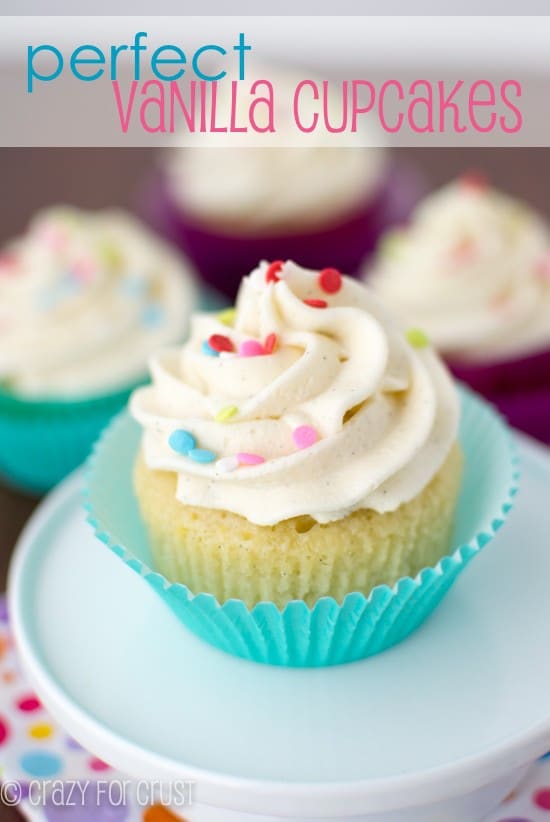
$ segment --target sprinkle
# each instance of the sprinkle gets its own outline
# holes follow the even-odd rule
[[[328,304],[325,300],[319,299],[305,299],[303,302],[307,305],[314,308],[327,308]]]
[[[295,429],[292,434],[295,445],[300,449],[308,448],[317,442],[319,438],[318,432],[312,426],[302,425]]]
[[[237,459],[240,465],[252,466],[261,464],[265,462],[265,458],[259,455],[245,452],[241,452],[237,454]]]
[[[108,241],[104,241],[99,250],[104,264],[110,268],[117,269],[121,267],[123,261],[123,257],[121,251],[114,242]]]
[[[486,191],[489,186],[488,176],[483,172],[478,170],[471,170],[464,174],[460,178],[460,182],[462,186],[473,191],[482,192]]]
[[[268,267],[266,271],[265,278],[267,283],[280,281],[279,272],[283,269],[284,262],[279,260],[271,263]]]
[[[396,229],[387,232],[382,238],[379,244],[379,251],[382,256],[388,259],[393,260],[399,258],[403,242],[403,230]]]
[[[176,452],[183,455],[187,455],[190,451],[196,447],[196,441],[193,435],[189,431],[182,429],[176,429],[170,436],[168,442],[171,448]]]
[[[229,405],[231,406],[226,406],[217,411],[214,417],[215,420],[219,422],[225,422],[232,418],[238,411],[238,407]]]
[[[121,281],[119,287],[121,292],[126,295],[133,298],[141,298],[146,295],[148,288],[148,284],[145,278],[135,275],[127,275]]]
[[[232,352],[235,350],[233,342],[225,335],[214,334],[209,337],[208,342],[209,346],[214,350],[218,352]]]
[[[165,316],[164,308],[158,303],[147,305],[144,309],[141,316],[142,323],[149,328],[156,328],[163,324]]]
[[[218,460],[216,464],[216,468],[222,473],[229,473],[235,471],[239,466],[239,461],[237,456],[229,456]]]
[[[209,344],[206,340],[202,342],[201,349],[202,353],[208,356],[213,357],[218,357],[220,352],[215,351]]]
[[[321,289],[327,293],[332,294],[336,293],[342,288],[342,275],[336,268],[325,268],[319,273],[318,282]]]
[[[16,268],[17,260],[16,254],[6,252],[0,255],[0,275],[7,274],[13,274]]]
[[[246,340],[240,343],[238,351],[241,356],[246,357],[251,357],[260,356],[265,354],[264,348],[262,344],[256,340]]]
[[[426,347],[430,345],[429,339],[427,335],[423,330],[416,328],[411,328],[406,331],[406,338],[411,346],[415,348],[421,349]]]
[[[476,249],[475,241],[471,238],[465,237],[456,244],[452,250],[452,255],[455,260],[459,262],[466,262],[475,257]]]
[[[536,275],[539,279],[544,280],[550,280],[550,254],[547,253],[539,260],[536,266]]]
[[[84,284],[89,282],[93,279],[95,272],[95,267],[93,262],[89,259],[83,258],[74,263],[71,273],[72,277],[79,282]]]
[[[274,333],[270,333],[266,338],[264,342],[264,351],[267,356],[273,353],[276,347],[278,342],[278,336]]]
[[[198,448],[193,448],[188,452],[187,456],[192,460],[198,463],[204,464],[214,462],[216,459],[216,454],[212,451],[208,449]]]
[[[220,312],[217,316],[217,320],[221,323],[229,326],[233,325],[236,315],[236,310],[233,306]]]

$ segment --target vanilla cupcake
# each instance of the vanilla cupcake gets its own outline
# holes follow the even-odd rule
[[[550,237],[548,227],[541,217],[522,203],[488,186],[483,179],[470,175],[447,186],[428,197],[415,211],[411,223],[406,228],[388,233],[380,245],[377,261],[365,269],[365,276],[372,287],[405,323],[425,333],[447,361],[455,374],[495,403],[514,425],[546,441],[550,441]]]
[[[172,251],[135,220],[116,210],[88,213],[67,207],[45,210],[32,221],[26,234],[7,245],[0,255],[0,473],[20,487],[34,491],[44,491],[84,460],[94,439],[111,416],[123,406],[132,389],[147,379],[147,360],[152,348],[184,340],[190,311],[196,307],[196,292],[190,268]]]
[[[367,288],[332,269],[310,271],[288,262],[283,265],[262,263],[241,285],[234,314],[200,314],[193,317],[190,340],[182,347],[161,352],[152,358],[152,385],[135,391],[130,410],[143,429],[142,447],[135,466],[135,486],[157,568],[169,581],[184,583],[192,592],[208,592],[222,602],[236,597],[250,607],[266,599],[280,607],[297,598],[309,605],[328,595],[340,603],[350,591],[368,595],[376,586],[393,584],[438,562],[449,551],[461,474],[461,456],[457,441],[460,402],[449,375],[431,349],[406,338]]]
[[[319,130],[308,140],[298,132],[292,114],[292,94],[301,77],[269,70],[263,75],[272,79],[275,90],[276,134],[262,134],[260,145],[254,135],[223,134],[225,144],[233,140],[233,147],[204,147],[206,136],[200,133],[190,147],[162,150],[159,175],[152,185],[144,209],[155,226],[184,249],[207,282],[233,299],[244,272],[252,269],[260,259],[298,259],[314,269],[330,265],[355,274],[363,257],[372,250],[382,231],[405,217],[417,198],[418,184],[410,175],[391,166],[386,147],[375,147],[381,137],[370,134],[374,145],[369,146],[364,131],[351,136],[347,147],[335,146],[335,135]],[[227,110],[231,104],[231,85],[218,84],[217,110]],[[320,104],[303,102],[303,117],[311,119]],[[238,123],[246,122],[245,96],[239,98]],[[333,99],[334,121],[339,115],[340,99]],[[265,147],[271,136],[277,143]]]

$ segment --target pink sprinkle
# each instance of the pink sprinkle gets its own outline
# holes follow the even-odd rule
[[[550,280],[550,254],[546,254],[538,261],[536,268],[536,273],[538,278],[542,280]]]
[[[6,252],[0,255],[0,275],[5,274],[13,274],[16,266],[17,260],[16,255],[11,253]]]
[[[245,465],[249,466],[261,464],[265,462],[265,458],[259,455],[245,452],[241,452],[236,455],[240,465]]]
[[[295,445],[300,449],[304,449],[310,447],[318,441],[319,437],[316,429],[311,426],[304,425],[296,428],[292,434]]]
[[[91,260],[81,259],[75,263],[72,269],[72,276],[78,281],[82,283],[86,283],[93,279],[95,272],[95,268],[94,264]]]
[[[256,340],[246,340],[240,343],[238,350],[239,354],[244,357],[251,357],[260,356],[265,354],[264,348],[262,344]]]

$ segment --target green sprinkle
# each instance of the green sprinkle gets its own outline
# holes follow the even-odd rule
[[[225,422],[232,418],[238,411],[238,408],[235,406],[225,406],[218,411],[215,415],[214,419],[219,422]]]
[[[217,315],[217,319],[222,323],[229,326],[233,325],[236,315],[236,310],[233,306],[224,310]]]
[[[401,231],[394,230],[387,233],[380,242],[380,252],[382,256],[391,259],[395,259],[399,257],[401,250],[403,237]]]
[[[406,331],[406,338],[410,345],[415,348],[421,349],[429,346],[430,342],[429,338],[426,333],[422,330],[418,328],[411,328]]]

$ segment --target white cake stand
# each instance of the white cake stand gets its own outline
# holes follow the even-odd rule
[[[518,437],[523,466],[522,488],[517,506],[505,528],[465,572],[438,611],[412,638],[386,653],[359,663],[327,669],[297,670],[265,667],[227,656],[191,635],[144,582],[94,538],[80,506],[81,473],[67,480],[39,508],[20,540],[11,570],[8,606],[23,666],[45,705],[76,739],[108,763],[138,779],[194,781],[194,804],[181,810],[188,822],[271,822],[276,819],[378,822],[475,822],[485,816],[519,780],[533,760],[550,748],[550,457],[544,448]]]

